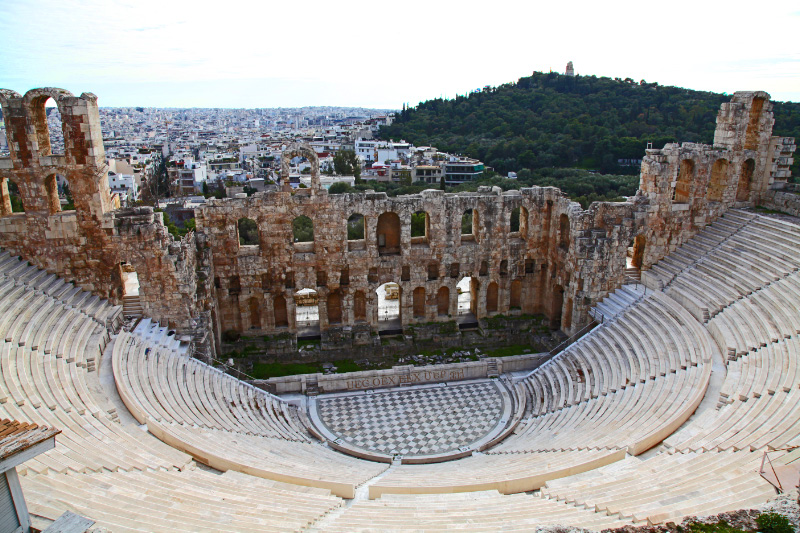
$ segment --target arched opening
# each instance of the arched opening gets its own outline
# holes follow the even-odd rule
[[[422,287],[416,287],[413,292],[413,300],[412,305],[414,318],[424,318],[426,313],[425,312],[425,289]]]
[[[378,317],[379,331],[402,329],[401,316],[401,291],[399,285],[393,282],[388,282],[379,286],[376,291],[378,298]]]
[[[261,314],[261,305],[259,301],[256,297],[252,297],[248,300],[248,304],[250,319],[250,329],[255,329],[259,330],[262,329]]]
[[[62,117],[54,99],[46,95],[33,99],[31,107],[32,116],[37,138],[39,156],[62,155],[65,153]]]
[[[330,292],[327,299],[327,311],[329,324],[340,324],[342,321],[342,298],[340,292],[338,290]]]
[[[471,209],[471,208],[464,211],[461,222],[461,242],[478,241],[478,237],[479,217],[477,210]]]
[[[723,194],[728,183],[728,172],[729,162],[724,159],[719,159],[712,165],[711,175],[708,188],[708,201],[721,201]]]
[[[359,250],[363,250],[366,248],[365,241],[365,219],[363,215],[358,213],[354,213],[347,219],[347,228],[348,250],[352,251]]]
[[[643,235],[638,235],[633,240],[627,251],[626,263],[626,267],[640,270],[642,266],[646,242],[646,237]]]
[[[288,327],[288,317],[286,301],[285,297],[281,294],[277,294],[273,296],[273,310],[275,325],[276,328],[281,327]]]
[[[569,248],[570,238],[570,224],[569,217],[565,214],[561,214],[559,218],[559,247],[563,249]]]
[[[393,212],[385,212],[378,217],[377,226],[377,243],[379,255],[400,255],[400,220],[398,215]]]
[[[423,211],[419,211],[411,215],[411,244],[427,244],[429,241],[429,218],[427,213]]]
[[[310,338],[318,336],[320,332],[319,321],[319,303],[317,291],[309,288],[303,288],[294,293],[295,309],[295,319],[297,330],[298,339],[303,338]]]
[[[498,309],[498,286],[496,282],[490,282],[487,287],[486,302],[486,309],[487,313],[496,313]]]
[[[314,231],[312,219],[304,215],[300,215],[292,221],[292,228],[293,242],[298,243],[314,242]]]
[[[521,207],[519,217],[519,233],[521,238],[526,239],[528,235],[528,211],[525,207]]]
[[[142,317],[141,301],[139,296],[140,290],[140,286],[137,273],[132,265],[126,262],[122,262],[118,264],[122,290],[123,316],[128,317]]]
[[[516,207],[512,209],[510,217],[510,233],[520,233],[520,211],[521,211],[520,207]]]
[[[742,166],[737,189],[736,202],[745,202],[749,200],[752,181],[755,165],[754,159],[747,159],[742,165]]]
[[[243,218],[238,219],[237,224],[238,241],[240,246],[256,246],[260,244],[258,226],[255,220],[243,217]]]
[[[48,212],[52,215],[61,211],[61,205],[58,190],[57,178],[55,174],[51,174],[45,178],[45,188]]]
[[[449,316],[450,292],[448,287],[440,287],[437,293],[437,316]]]
[[[564,295],[564,288],[560,285],[554,285],[552,292],[552,297],[550,309],[550,327],[555,330],[560,329],[561,325],[562,312]]]
[[[566,302],[566,307],[562,322],[562,326],[561,329],[566,330],[571,329],[573,301],[572,298],[568,298]]]
[[[753,99],[750,110],[748,126],[746,132],[744,150],[757,150],[759,142],[759,124],[763,108],[765,102],[764,98],[757,97]]]
[[[695,167],[693,160],[684,159],[680,163],[678,175],[673,192],[673,203],[688,203],[690,198],[690,190],[694,175]]]
[[[522,305],[522,284],[520,280],[515,280],[511,282],[510,291],[510,301],[509,305],[511,310],[520,310]]]
[[[367,321],[367,305],[365,293],[362,291],[356,291],[354,295],[354,321],[362,323]]]
[[[478,294],[480,285],[478,279],[474,277],[463,277],[456,286],[457,294],[457,319],[460,324],[471,323],[477,324],[477,312]]]

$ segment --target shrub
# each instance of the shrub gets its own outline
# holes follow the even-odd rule
[[[793,529],[787,517],[781,515],[777,513],[771,512],[761,514],[756,520],[760,531],[763,533],[792,533]]]

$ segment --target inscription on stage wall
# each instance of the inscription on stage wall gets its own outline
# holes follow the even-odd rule
[[[347,380],[346,385],[346,390],[355,390],[385,387],[401,386],[405,385],[422,383],[464,379],[464,369],[459,370],[421,371],[401,375],[369,377],[369,378]]]

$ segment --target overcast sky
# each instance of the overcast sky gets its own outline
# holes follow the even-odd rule
[[[767,90],[775,100],[800,101],[800,4],[797,0],[754,2],[665,1],[601,2],[518,0],[471,1],[285,1],[67,0],[0,0],[0,86],[23,93],[32,87],[51,86],[98,94],[100,106],[212,107],[284,107],[323,105],[395,108],[440,96],[452,97],[486,85],[498,85],[538,71],[563,71],[568,60],[573,60],[577,74],[639,79],[703,90],[732,93],[737,90]]]

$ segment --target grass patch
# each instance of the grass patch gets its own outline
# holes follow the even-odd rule
[[[529,353],[538,353],[528,345],[524,344],[519,344],[517,345],[511,345],[493,349],[485,352],[488,357],[504,357]]]
[[[311,374],[321,372],[322,370],[321,366],[317,364],[291,363],[254,363],[252,372],[252,376],[257,379],[267,379],[273,377],[279,377],[300,374]]]
[[[775,214],[793,216],[788,213],[778,210],[771,209],[761,206],[756,206],[752,209],[757,212],[767,214]]]

